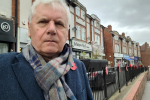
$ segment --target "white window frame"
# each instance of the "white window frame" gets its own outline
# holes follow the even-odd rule
[[[97,42],[97,45],[100,45],[100,36],[96,34],[95,35],[95,40],[93,40]]]
[[[80,34],[81,30],[81,29],[79,25],[76,25],[77,29],[76,33],[76,37],[77,39],[81,39],[81,34],[80,36],[81,32]]]
[[[119,35],[115,35],[115,40],[118,40],[119,37],[117,36]]]
[[[86,28],[81,28],[82,30],[82,40],[86,41],[85,29]]]
[[[125,54],[126,52],[126,47],[123,47],[123,50]]]
[[[136,53],[137,55],[135,48],[134,50],[134,54],[136,57]]]
[[[126,43],[125,39],[124,38],[123,42]]]
[[[84,19],[85,19],[85,11],[81,10],[81,18]]]
[[[80,16],[80,8],[78,7],[76,7],[76,15]]]
[[[119,52],[119,45],[117,44],[115,44],[115,51],[118,52]]]
[[[131,45],[131,42],[129,42],[129,45]]]
[[[98,45],[100,45],[100,36],[98,36]]]

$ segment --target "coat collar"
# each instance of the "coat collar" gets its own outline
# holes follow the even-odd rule
[[[43,92],[39,86],[38,85],[34,76],[34,70],[32,68],[22,55],[22,53],[21,53],[17,55],[16,56],[16,60],[15,62],[17,63],[12,64],[12,67],[18,81],[24,93],[29,100],[44,100],[44,96]]]

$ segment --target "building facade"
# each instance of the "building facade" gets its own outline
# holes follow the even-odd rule
[[[148,43],[146,42],[140,47],[141,53],[141,60],[142,64],[146,66],[150,66],[150,47]]]
[[[20,9],[18,7],[19,1],[17,0],[1,0],[0,3],[0,54],[10,52],[17,51],[17,39],[18,41],[17,34],[17,30],[16,32],[17,28],[14,26],[17,25],[18,21],[19,17],[18,19],[18,15],[17,17],[15,16],[19,13],[15,11]],[[18,4],[15,2],[18,1]],[[15,6],[17,5],[17,7]],[[16,8],[17,8],[18,8],[17,10]]]
[[[103,30],[104,34],[104,50],[105,56],[108,61],[108,66],[113,67],[114,67],[114,53],[113,55],[114,51],[114,48],[113,43],[114,35],[112,31],[112,26],[110,25],[107,26],[109,27],[103,27],[104,32]]]

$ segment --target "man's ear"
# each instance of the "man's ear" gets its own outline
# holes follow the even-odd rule
[[[31,39],[30,28],[30,23],[28,21],[28,35]]]

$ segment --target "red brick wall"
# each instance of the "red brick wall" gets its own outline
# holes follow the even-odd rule
[[[150,66],[150,48],[148,44],[147,43],[143,44],[145,45],[145,51],[142,50],[141,52],[142,64],[146,66]]]
[[[15,18],[16,18],[15,14],[16,4],[16,0],[12,0],[12,12],[13,26],[13,37],[17,37],[15,35]],[[18,28],[20,24],[19,25],[20,19],[20,0],[18,0]],[[13,51],[15,51],[15,43],[13,43]]]
[[[113,48],[112,36],[108,29],[105,28],[104,33],[104,40],[105,52],[104,50],[105,54],[105,55],[108,61],[112,62],[111,65],[111,67],[114,67],[114,61]],[[111,57],[110,58],[110,56],[111,56]]]

